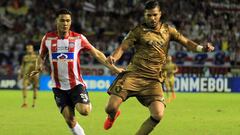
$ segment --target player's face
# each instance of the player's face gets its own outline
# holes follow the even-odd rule
[[[70,30],[71,24],[71,16],[68,14],[62,14],[60,15],[59,15],[56,21],[57,25],[58,32],[62,33],[66,33]]]
[[[161,12],[159,8],[160,7],[156,7],[152,9],[145,9],[144,16],[145,21],[148,27],[153,28],[155,28],[160,22]]]
[[[34,52],[34,49],[32,45],[28,45],[27,47],[26,45],[26,51],[27,53],[31,53]]]

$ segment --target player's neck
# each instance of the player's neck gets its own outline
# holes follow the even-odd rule
[[[69,32],[62,32],[58,31],[58,36],[62,39],[63,39],[69,35]]]

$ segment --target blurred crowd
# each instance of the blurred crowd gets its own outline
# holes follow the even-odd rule
[[[67,8],[71,10],[73,14],[72,21],[72,30],[84,34],[94,46],[108,55],[116,48],[130,29],[143,21],[144,0],[40,0],[0,0],[0,29],[1,33],[0,40],[0,75],[17,74],[22,57],[25,52],[25,45],[33,44],[38,51],[41,39],[46,32],[55,30],[55,11],[60,8]],[[183,47],[174,42],[171,43],[169,54],[173,56],[175,62],[181,67],[192,66],[218,67],[223,68],[226,73],[230,72],[232,68],[239,69],[240,63],[240,4],[238,0],[206,0],[202,1],[192,0],[159,0],[162,6],[161,9],[163,13],[162,19],[164,22],[177,28],[182,34],[199,43],[212,42],[216,48],[215,52],[208,54],[201,54],[187,53]],[[88,54],[83,54],[81,58],[82,64],[90,65],[98,63]],[[118,64],[125,66],[131,58],[133,50],[129,50],[121,59]]]

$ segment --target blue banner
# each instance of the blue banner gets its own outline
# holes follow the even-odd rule
[[[87,90],[90,91],[106,91],[112,82],[115,78],[115,76],[83,76],[84,81],[87,85]],[[50,78],[50,76],[48,76],[44,75],[40,77],[40,90],[51,90],[51,86],[52,84]]]
[[[176,77],[175,80],[175,91],[180,92],[228,92],[226,93],[233,92],[240,92],[240,78],[238,77],[229,78],[221,77]],[[83,78],[87,85],[87,90],[90,91],[106,91],[115,78],[115,76],[83,76]],[[51,84],[50,77],[48,76],[41,76],[40,79],[40,90],[51,90]]]
[[[240,88],[238,83],[240,82],[240,78],[234,78],[216,77],[176,77],[175,80],[175,91],[182,92],[240,92]]]

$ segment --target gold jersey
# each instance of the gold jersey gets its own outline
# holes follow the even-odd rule
[[[125,43],[130,45],[130,47],[134,47],[135,49],[135,53],[130,62],[130,63],[127,68],[127,71],[132,71],[139,75],[137,76],[154,79],[158,79],[162,82],[164,78],[161,71],[162,71],[162,66],[166,63],[166,59],[169,47],[169,42],[172,40],[178,41],[178,42],[182,43],[187,39],[181,35],[176,29],[164,23],[155,30],[147,28],[145,24],[140,24],[130,31],[123,41],[123,45]],[[193,50],[195,49],[191,46],[186,46]]]
[[[31,71],[35,70],[36,63],[37,59],[38,56],[34,53],[35,54],[28,54],[24,55],[22,63],[21,71],[24,76],[26,76],[27,73],[28,75]]]
[[[172,62],[168,62],[167,64],[166,62],[166,66],[165,64],[163,68],[164,73],[166,76],[167,77],[172,77],[173,76],[174,78],[174,74],[177,68],[176,64]]]

